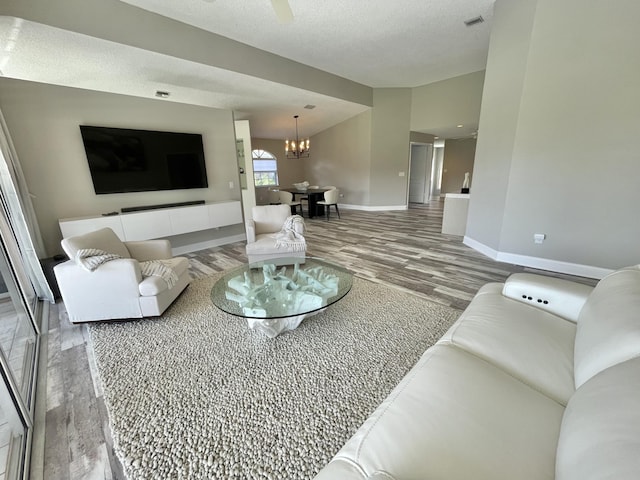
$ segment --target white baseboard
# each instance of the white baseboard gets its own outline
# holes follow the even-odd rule
[[[172,248],[172,254],[175,256],[196,251],[237,242],[246,240],[246,234],[245,233],[214,239],[203,242],[199,242],[178,247]]]
[[[601,279],[614,270],[593,266],[573,263],[543,258],[497,251],[466,236],[465,236],[462,242],[466,245],[494,260],[507,263],[549,271],[596,279]]]
[[[463,241],[464,244],[477,251],[494,260],[497,260],[499,252],[469,237],[464,236]]]
[[[385,206],[371,206],[361,205],[345,204],[339,203],[339,208],[355,210],[370,211],[392,211],[407,210],[409,206],[405,205]]]

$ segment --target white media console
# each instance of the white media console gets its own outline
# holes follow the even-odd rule
[[[118,236],[122,241],[133,241],[163,238],[243,223],[241,201],[223,201],[194,205],[144,210],[107,216],[93,216],[73,218],[59,219],[59,223],[63,238],[86,233],[109,226]]]

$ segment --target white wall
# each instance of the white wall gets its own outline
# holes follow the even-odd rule
[[[0,78],[0,104],[27,180],[48,255],[58,254],[61,235],[58,224],[58,218],[98,215],[127,207],[199,200],[211,201],[224,200],[240,200],[233,118],[230,111],[167,102]],[[209,188],[201,189],[98,195],[94,192],[79,128],[80,124],[183,132],[203,134]],[[219,231],[207,231],[198,235],[206,237],[232,235],[244,232],[243,228],[228,227]]]
[[[640,236],[640,221],[637,212],[640,196],[637,180],[640,176],[640,151],[638,147],[638,126],[640,70],[636,61],[640,35],[636,20],[640,15],[640,3],[634,0],[620,0],[613,9],[610,3],[575,0],[497,0],[484,91],[467,233],[467,239],[523,264],[546,265],[562,271],[596,273],[640,262],[637,240]],[[533,244],[533,233],[544,233],[548,237],[542,245]]]

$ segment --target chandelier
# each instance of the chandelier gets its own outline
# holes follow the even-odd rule
[[[295,140],[285,140],[285,149],[286,157],[292,159],[307,158],[309,157],[310,143],[309,138],[300,140],[298,136],[298,115],[294,115],[296,126],[296,135]]]

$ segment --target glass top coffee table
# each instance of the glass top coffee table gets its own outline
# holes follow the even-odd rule
[[[341,299],[350,291],[352,284],[352,274],[344,268],[317,258],[307,257],[305,258],[279,258],[246,265],[229,272],[216,282],[211,291],[211,298],[214,305],[226,312],[247,319],[249,327],[260,331],[272,338],[285,331],[297,328],[304,318],[314,315]]]

